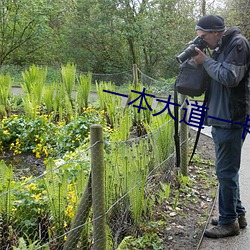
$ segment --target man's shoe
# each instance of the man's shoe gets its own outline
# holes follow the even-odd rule
[[[241,214],[243,215],[238,216],[238,221],[240,229],[244,229],[247,225],[247,223],[246,219],[245,214]],[[216,226],[217,224],[218,226],[218,219],[216,218],[212,218],[211,220],[211,224]]]
[[[205,229],[204,235],[210,238],[221,238],[230,236],[234,236],[239,235],[240,231],[238,222],[235,222],[231,224],[222,225],[224,224],[218,224],[218,225],[206,230]]]
[[[247,225],[247,223],[245,215],[243,214],[244,215],[240,215],[238,218],[239,227],[242,229],[244,229]]]

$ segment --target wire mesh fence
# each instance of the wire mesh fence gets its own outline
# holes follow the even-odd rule
[[[144,73],[138,68],[137,69],[139,73],[140,79],[140,80],[144,85],[149,87],[152,88],[153,92],[159,92],[159,88],[158,90],[153,87],[157,86],[161,89],[161,92],[169,93],[174,91],[174,81],[167,80],[161,79],[162,80],[157,80],[149,76]]]
[[[43,167],[44,171],[41,175],[17,178],[13,169],[2,160],[0,164],[0,245],[1,249],[100,249],[118,249],[130,237],[134,237],[144,232],[139,229],[141,223],[153,218],[155,214],[154,208],[156,203],[165,198],[166,192],[162,187],[162,183],[168,185],[172,181],[172,176],[175,171],[174,135],[174,120],[168,117],[167,121],[155,127],[147,127],[143,136],[133,138],[133,131],[131,131],[130,139],[116,141],[114,133],[112,138],[100,138],[96,140],[97,145],[103,145],[99,151],[93,151],[96,145],[93,141],[90,147],[76,150],[73,157],[67,155],[64,159],[58,160],[48,159]],[[103,184],[102,178],[92,181],[102,170],[93,170],[103,159]],[[104,197],[104,211],[100,211],[95,214],[95,210],[103,206]]]
[[[90,175],[91,171],[90,164],[90,148],[80,153],[81,159],[77,161],[62,161],[56,162],[49,160],[46,164],[46,169],[41,176],[19,179],[20,185],[15,188],[11,188],[15,180],[12,169],[1,162],[1,192],[0,196],[1,214],[0,226],[1,234],[1,249],[11,249],[22,244],[31,245],[36,249],[90,249],[99,241],[103,242],[102,235],[98,235],[94,242],[93,224],[98,222],[105,214],[106,217],[106,238],[107,249],[116,249],[127,236],[136,236],[138,226],[142,220],[146,220],[153,216],[155,201],[162,191],[160,187],[160,182],[169,182],[174,165],[174,144],[172,135],[173,125],[171,119],[169,122],[153,132],[138,138],[117,142],[104,141],[105,163],[105,213],[97,218],[93,218],[93,199],[96,199],[97,205],[101,198],[92,196],[94,188],[91,184]],[[69,237],[73,237],[70,244],[65,245]]]
[[[152,91],[156,93],[160,91],[163,92],[169,92],[174,90],[174,80],[167,80],[163,79],[157,80],[149,76],[143,72],[140,68],[135,65],[135,69],[129,69],[125,71],[107,74],[96,73],[92,72],[92,84],[95,84],[97,82],[111,82],[117,85],[117,86],[122,85],[126,85],[130,83],[135,83],[135,70],[137,70],[137,81],[141,83],[145,86],[152,89]],[[27,66],[23,66],[3,65],[0,70],[0,74],[5,74],[10,73],[14,80],[15,80],[14,85],[18,87],[22,81],[23,83],[23,78],[22,73],[30,68]],[[51,84],[54,82],[60,82],[61,78],[60,67],[52,66],[48,67],[45,65],[40,65],[39,67],[47,69],[47,82]],[[83,74],[87,76],[88,72],[84,72],[77,70],[77,75]],[[156,89],[156,85],[158,88]]]

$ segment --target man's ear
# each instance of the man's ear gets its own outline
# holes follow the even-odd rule
[[[224,32],[215,32],[217,37],[220,38],[223,36]]]

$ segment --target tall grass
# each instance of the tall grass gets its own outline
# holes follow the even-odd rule
[[[56,85],[57,84],[54,84],[50,86],[46,86],[45,90],[44,88],[44,92],[43,101],[46,109],[46,113],[49,114],[53,111],[54,96]]]
[[[107,90],[115,92],[115,84],[113,84],[110,82],[105,82],[101,81],[100,83],[96,82],[96,88],[99,101],[99,105],[101,110],[103,110],[107,111],[107,103],[112,102],[111,99],[112,94],[109,94],[105,92],[103,92],[103,90]],[[116,95],[113,96],[117,97]]]
[[[21,85],[21,86],[24,91],[24,95],[23,99],[24,105],[24,110],[26,114],[30,117],[35,117],[38,111],[39,114],[40,110],[40,108],[42,101],[44,87],[46,82],[47,68],[41,68],[37,66],[33,65],[29,68],[29,69],[22,72],[23,79],[24,81]]]
[[[72,101],[72,93],[75,86],[76,76],[76,65],[69,63],[67,63],[66,66],[61,66],[61,73],[62,85],[64,88],[70,100]]]
[[[105,110],[107,113],[107,119],[109,124],[113,129],[115,126],[115,122],[116,124],[119,119],[119,118],[122,114],[123,110],[121,103],[122,103],[122,97],[115,94],[114,94],[103,92],[103,90],[108,90],[114,92],[115,92],[115,85],[110,82],[99,82],[101,83],[96,83],[96,87],[100,105],[100,109]]]
[[[7,167],[3,160],[1,161],[0,162],[0,214],[5,217],[4,218],[5,223],[9,223],[12,213],[13,199],[13,194],[9,191],[13,188],[14,178],[13,173],[12,166],[10,165]]]
[[[53,100],[53,107],[54,119],[58,121],[66,120],[68,122],[72,120],[74,112],[73,113],[73,108],[72,103],[69,96],[66,93],[64,87],[58,83],[56,83],[55,86],[55,90]]]
[[[126,203],[124,209],[131,212],[134,220],[136,224],[140,222],[142,218],[142,213],[145,208],[144,205],[144,190],[146,179],[148,172],[148,167],[152,156],[148,150],[148,144],[147,140],[141,139],[137,141],[131,141],[131,145],[127,142],[112,143],[110,145],[112,154],[106,154],[106,174],[105,172],[106,179],[106,200],[108,209],[114,203],[122,197],[127,196],[126,198],[123,198],[123,202]]]
[[[173,133],[174,128],[174,124],[173,120],[169,114],[167,113],[163,113],[161,114],[153,117],[151,123],[146,123],[145,126],[148,133],[150,133],[150,137],[152,141],[152,143],[155,159],[158,163],[162,162],[173,152],[174,146]]]
[[[134,122],[135,124],[139,125],[143,122],[151,123],[150,122],[152,115],[152,111],[148,108],[150,107],[152,108],[153,98],[149,96],[143,96],[142,94],[140,98],[140,93],[142,93],[144,88],[145,87],[141,84],[138,84],[135,86],[131,84],[129,84],[129,88],[130,92],[129,97],[129,103],[139,98],[137,101],[131,104],[131,109],[133,107],[133,108]],[[147,90],[146,89],[145,94],[150,94],[149,92],[151,91]],[[136,108],[139,107],[143,107],[146,109],[142,109],[140,110]],[[139,93],[135,93],[131,91],[136,91]],[[146,100],[149,106],[149,107],[147,106],[146,102]],[[132,106],[136,105],[137,107],[134,107]]]
[[[90,72],[86,75],[81,74],[78,79],[78,83],[76,100],[76,104],[78,108],[79,111],[81,111],[84,107],[88,107],[89,98],[91,87],[92,78],[92,74]]]
[[[46,165],[46,171],[47,173],[46,178],[43,179],[48,194],[50,210],[52,214],[53,217],[57,223],[57,227],[61,227],[62,222],[63,224],[63,219],[64,215],[63,214],[66,208],[67,202],[67,193],[68,181],[67,176],[62,174],[61,171],[55,171],[56,166],[52,159],[50,159]]]
[[[11,91],[12,81],[11,77],[9,73],[5,74],[7,75],[0,75],[0,115],[4,115],[7,116],[8,110],[9,108],[8,99],[10,95]]]

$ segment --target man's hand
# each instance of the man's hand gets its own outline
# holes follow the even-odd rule
[[[195,49],[198,54],[197,56],[192,57],[196,62],[198,64],[203,64],[203,63],[207,56],[198,48],[196,46]]]

